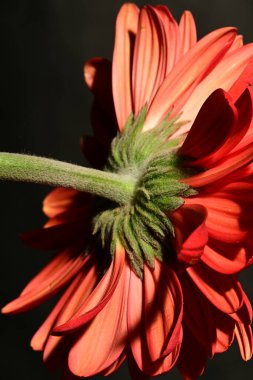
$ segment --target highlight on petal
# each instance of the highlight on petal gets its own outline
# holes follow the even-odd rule
[[[182,16],[180,20],[179,27],[181,38],[181,49],[182,55],[183,55],[194,46],[197,42],[197,34],[195,22],[191,12],[187,11],[185,11]]]
[[[239,347],[242,358],[246,361],[251,359],[253,350],[252,331],[251,326],[249,325],[244,326],[246,325],[240,323],[236,323],[235,329],[235,333],[236,337]]]
[[[214,324],[216,328],[215,353],[220,353],[224,352],[230,347],[233,342],[235,334],[235,321],[226,314],[223,313],[218,310],[219,309],[213,308],[213,312]]]
[[[160,43],[165,43],[164,49],[167,53],[165,58],[166,68],[165,76],[167,76],[173,68],[177,62],[180,57],[181,52],[180,50],[181,46],[180,33],[178,24],[169,10],[166,6],[159,5],[154,8],[155,12],[157,13],[161,21],[161,23],[164,29],[165,37],[165,41],[161,39]]]
[[[137,115],[145,104],[150,104],[157,90],[165,77],[166,71],[166,60],[167,54],[164,28],[157,14],[152,7],[148,6],[140,10],[139,20],[133,58],[133,74],[132,78],[133,98],[134,113]]]
[[[205,101],[216,89],[221,88],[230,94],[235,102],[248,85],[248,69],[246,72],[247,77],[241,80],[241,76],[248,66],[253,56],[253,44],[249,44],[230,52],[230,48],[224,57],[214,68],[196,87],[183,107],[181,116],[180,116],[179,120],[185,123],[175,134],[175,136],[188,133],[200,109]],[[237,81],[244,82],[243,87],[239,92],[231,89]]]
[[[56,188],[49,193],[45,198],[43,202],[43,211],[48,218],[54,218],[62,214],[67,212],[76,214],[80,208],[84,209],[88,207],[87,206],[85,200],[90,197],[88,194],[81,193],[75,190],[62,188]]]
[[[133,41],[137,32],[138,18],[139,10],[137,6],[129,3],[123,5],[118,15],[116,23],[116,31],[114,51],[113,55],[112,78],[113,95],[115,107],[119,128],[121,130],[123,129],[127,119],[133,110],[131,88],[131,73],[132,57]]]
[[[167,116],[173,106],[173,114],[177,115],[193,91],[197,86],[210,72],[221,59],[232,43],[235,37],[235,28],[224,28],[212,32],[203,38],[191,49],[185,54],[166,78],[158,91],[148,111],[147,118],[145,122],[145,130],[150,129],[159,124],[162,119]]]

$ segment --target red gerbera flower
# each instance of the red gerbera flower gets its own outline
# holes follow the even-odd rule
[[[4,313],[22,312],[39,304],[67,285],[57,304],[33,338],[31,344],[34,350],[44,350],[44,360],[49,367],[65,366],[66,380],[77,376],[108,375],[117,370],[127,356],[133,379],[145,379],[168,371],[176,364],[184,379],[197,379],[203,372],[207,358],[227,350],[236,336],[243,359],[248,360],[252,354],[252,309],[236,275],[252,262],[252,243],[250,237],[252,232],[253,150],[252,99],[253,67],[253,44],[244,45],[234,28],[224,28],[214,31],[197,42],[194,20],[189,12],[185,12],[178,25],[167,8],[146,6],[140,10],[133,4],[126,4],[121,9],[117,19],[115,44],[112,67],[110,62],[101,58],[94,58],[85,64],[85,81],[96,96],[91,115],[95,136],[81,140],[83,150],[94,166],[136,177],[136,186],[132,197],[123,204],[117,204],[73,190],[55,189],[45,199],[43,209],[49,220],[43,229],[27,233],[23,238],[36,248],[59,250],[51,262],[28,284],[19,297],[3,308]],[[118,127],[120,132],[113,140]]]

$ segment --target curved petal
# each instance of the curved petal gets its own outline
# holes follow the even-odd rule
[[[234,319],[234,320],[241,324],[247,325],[251,325],[252,321],[252,315],[253,313],[251,304],[248,298],[244,292],[242,288],[241,289],[243,299],[243,303],[240,309],[234,313],[229,315]]]
[[[113,95],[118,124],[120,131],[124,128],[127,119],[133,110],[132,104],[131,83],[131,70],[132,58],[133,40],[135,37],[137,30],[139,11],[137,6],[129,3],[123,5],[118,15],[116,23],[116,31],[114,51],[113,55],[112,78]]]
[[[154,7],[155,12],[156,12],[161,20],[162,24],[164,28],[165,36],[165,43],[167,47],[166,49],[167,53],[166,62],[166,68],[165,77],[171,71],[180,57],[180,42],[181,44],[180,37],[180,33],[178,25],[172,14],[166,6],[159,5]]]
[[[125,261],[125,250],[121,247],[116,249],[115,256],[109,268],[97,286],[94,290],[89,296],[80,306],[75,314],[70,317],[72,318],[65,323],[54,328],[53,333],[55,335],[61,335],[65,333],[68,333],[81,327],[96,316],[105,306],[109,302],[117,288],[119,282],[122,276],[122,273],[126,264]]]
[[[238,78],[233,84],[229,90],[230,95],[235,99],[238,99],[245,90],[248,87],[253,85],[253,50],[252,52],[252,56],[246,61],[246,65],[244,69]],[[250,44],[252,51],[253,49],[253,44]]]
[[[148,344],[151,344],[151,341],[147,342],[144,321],[144,310],[143,306],[144,298],[142,282],[135,274],[134,272],[131,272],[129,287],[128,310],[128,328],[130,343],[132,354],[137,365],[141,371],[150,376],[155,376],[168,371],[172,368],[176,361],[179,354],[182,338],[182,329],[180,329],[179,336],[176,338],[178,343],[171,353],[163,352],[168,355],[154,361],[152,361],[149,353]]]
[[[99,57],[95,57],[85,62],[84,67],[84,78],[85,82],[89,88],[94,94],[98,100],[98,101],[105,109],[112,108],[113,104],[111,85],[111,77],[112,65],[110,61],[104,58]]]
[[[244,326],[246,325],[240,323],[236,323],[235,330],[236,337],[240,351],[242,358],[246,361],[251,359],[253,350],[252,331],[251,326],[249,325]]]
[[[79,283],[82,276],[82,275],[83,274],[79,273],[61,297],[49,315],[41,326],[34,335],[30,343],[31,347],[36,351],[42,351],[44,348],[52,328],[54,326],[55,322],[61,313],[62,309],[66,307],[65,306],[72,294],[75,290]]]
[[[219,180],[223,179],[227,176],[249,164],[253,159],[253,142],[252,142],[238,151],[230,154],[216,165],[216,166],[203,172],[184,179],[185,183],[194,188],[202,187],[208,185],[210,185],[215,182]]]
[[[132,380],[149,380],[150,378],[150,376],[145,374],[140,370],[135,361],[131,352],[129,352],[127,356],[128,360],[128,363],[130,375]]]
[[[230,275],[223,275],[210,269],[204,263],[200,262],[194,266],[187,269],[188,274],[199,289],[206,297],[210,302],[220,310],[227,314],[231,314],[237,311],[241,307],[243,299],[241,288],[237,280],[234,276]]]
[[[182,155],[193,159],[197,159],[197,166],[206,167],[206,158],[215,153],[217,149],[224,145],[226,142],[231,130],[237,122],[238,114],[230,96],[224,90],[218,89],[212,93],[205,102],[200,110],[182,147],[179,152]],[[190,164],[195,164],[195,161],[190,162]]]
[[[191,126],[204,102],[210,95],[214,91],[218,88],[222,88],[224,91],[228,91],[235,101],[245,89],[246,82],[241,90],[241,93],[236,91],[231,91],[231,88],[237,80],[240,80],[240,77],[249,63],[249,61],[253,56],[253,44],[248,44],[231,52],[228,50],[229,54],[226,54],[224,57],[216,66],[196,87],[183,107],[181,117],[180,115],[179,121],[185,122],[183,126],[173,135],[175,136],[185,134],[190,130]]]
[[[112,138],[117,134],[117,124],[113,100],[112,89],[112,66],[111,62],[103,58],[93,58],[84,64],[84,76],[86,83],[93,93],[94,93],[95,97],[91,112],[91,121],[95,139],[94,144],[97,143],[97,148],[101,146],[103,155],[107,154]],[[93,154],[88,148],[85,139],[80,142],[82,143],[81,147],[85,155],[88,153],[88,158],[95,160],[92,156],[96,157],[95,151]],[[97,156],[101,152],[97,152]]]
[[[140,12],[133,59],[133,74],[132,78],[133,98],[134,112],[136,116],[144,106],[146,104],[150,104],[157,90],[164,79],[166,71],[166,65],[167,49],[163,25],[153,8],[149,6],[145,6]]]
[[[179,27],[181,38],[181,54],[183,55],[194,46],[197,42],[197,35],[195,22],[191,12],[187,11],[185,11],[182,15],[181,19],[180,20]]]
[[[60,343],[62,339],[51,336],[47,339],[49,334],[56,325],[62,324],[69,320],[76,312],[80,307],[81,304],[88,298],[98,282],[101,272],[93,260],[88,260],[84,266],[59,300],[58,302],[43,324],[33,337],[31,343],[33,349],[39,350],[46,344],[44,355],[44,360],[47,361]]]
[[[172,352],[180,342],[180,336],[183,312],[183,298],[180,283],[175,273],[168,267],[164,264],[156,260],[155,267],[153,271],[145,265],[144,268],[144,313],[146,337],[148,350],[152,361],[158,360],[160,358],[166,356]]]
[[[249,253],[247,249],[239,244],[234,243],[230,244],[211,239],[209,239],[209,243],[205,248],[204,254],[202,255],[201,260],[207,265],[214,270],[227,275],[234,274],[239,272],[246,267],[249,261]]]
[[[50,192],[44,199],[43,204],[43,213],[50,218],[54,218],[61,214],[68,212],[72,214],[73,213],[79,216],[79,210],[83,213],[85,208],[87,208],[86,201],[90,201],[90,195],[72,189],[60,188],[56,188]]]
[[[221,312],[217,309],[214,309],[213,317],[214,319],[214,323],[216,327],[216,334],[215,349],[215,353],[220,353],[224,352],[230,347],[233,342],[235,334],[234,329],[235,331],[235,322],[225,314]]]
[[[185,204],[184,206],[172,213],[170,217],[174,227],[175,231],[177,258],[179,261],[187,265],[193,265],[199,260],[203,253],[206,244],[208,240],[208,235],[206,227],[205,222],[207,215],[206,209],[199,205],[189,205]]]
[[[214,309],[210,302],[206,298],[196,286],[189,276],[184,272],[180,279],[183,291],[184,299],[184,322],[187,327],[198,343],[205,346],[207,352],[209,357],[213,357],[215,351],[216,329],[216,325],[214,319]]]
[[[119,358],[104,370],[101,373],[102,376],[108,376],[117,371],[126,358],[126,353],[123,351]]]
[[[80,334],[70,351],[68,362],[70,370],[77,376],[92,376],[105,370],[118,360],[125,348],[127,340],[127,305],[128,291],[130,272],[130,268],[125,264],[121,275],[115,290],[111,296],[110,300],[90,322],[86,327],[84,331],[80,330]],[[85,355],[85,360],[82,359]]]
[[[180,151],[180,153],[196,160],[188,163],[191,165],[208,168],[213,167],[219,160],[223,158],[237,146],[239,146],[240,142],[246,134],[250,126],[252,118],[252,99],[250,91],[246,89],[239,98],[234,105],[231,96],[219,88],[208,98],[202,107]]]
[[[167,116],[173,106],[173,115],[177,115],[195,88],[203,79],[217,64],[222,58],[225,53],[229,48],[234,40],[235,36],[235,29],[231,28],[224,28],[214,31],[203,38],[189,51],[182,58],[168,75],[159,89],[152,103],[148,112],[144,127],[147,130],[152,128],[159,124],[159,122]]]
[[[32,308],[43,302],[55,294],[75,276],[89,258],[84,259],[80,256],[73,256],[67,249],[66,252],[60,254],[47,266],[39,273],[25,289],[18,298],[6,305],[2,310],[3,313],[15,313],[24,311]],[[61,255],[65,256],[67,257],[62,261]]]
[[[224,193],[211,194],[210,196],[197,197],[191,200],[189,198],[186,202],[190,203],[197,202],[205,206],[208,211],[208,215],[206,221],[209,237],[213,239],[211,242],[216,240],[223,243],[243,244],[247,243],[247,237],[252,227],[252,207],[250,207],[250,203],[242,202],[238,199],[233,200],[233,196],[230,197],[228,192]]]

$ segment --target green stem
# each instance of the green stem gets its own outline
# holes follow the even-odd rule
[[[136,182],[133,177],[83,167],[55,160],[39,157],[20,154],[6,153],[0,153],[0,179],[4,179],[13,181],[28,182],[51,185],[52,186],[69,188],[94,194],[114,201],[123,204],[129,201],[133,195]]]

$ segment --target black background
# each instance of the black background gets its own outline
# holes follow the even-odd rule
[[[0,151],[31,153],[81,164],[85,162],[79,150],[79,136],[90,131],[89,120],[89,113],[92,97],[83,83],[82,71],[83,63],[92,56],[104,56],[111,59],[114,36],[114,27],[116,15],[123,1],[103,0],[38,0],[6,1],[0,0],[0,35],[1,40],[0,49],[1,110],[0,114],[1,124]],[[40,205],[49,188],[28,184],[0,183],[1,205],[1,251],[0,280],[1,306],[16,297],[26,283],[47,262],[49,254],[35,251],[23,245],[18,238],[18,233],[41,225],[44,220]],[[42,363],[41,354],[35,353],[29,348],[29,340],[42,322],[50,308],[50,302],[46,305],[23,315],[1,317],[0,378],[4,380],[58,379],[60,374],[48,372]],[[195,17],[200,37],[215,28],[231,25],[238,27],[246,42],[253,40],[253,0],[216,0],[208,1],[200,0],[180,1],[172,0],[161,2],[168,5],[178,20],[183,9],[190,9]],[[203,379],[249,379],[253,374],[252,362],[244,363],[241,359],[237,348],[234,344],[230,351],[209,362]],[[252,270],[243,275],[242,282],[253,300]],[[129,377],[124,370],[111,377],[116,379]],[[174,371],[163,378],[179,379],[178,374]],[[139,6],[144,5],[147,1],[135,1]],[[149,1],[155,5],[162,1]]]

